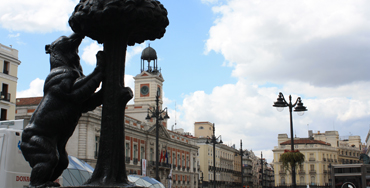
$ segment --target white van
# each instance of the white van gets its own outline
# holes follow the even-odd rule
[[[23,120],[16,120],[12,121],[0,121],[0,188],[24,188],[29,186],[30,180],[31,167],[30,167],[28,162],[24,158],[20,149],[21,137],[23,126]],[[62,178],[59,178],[55,181],[61,184]]]

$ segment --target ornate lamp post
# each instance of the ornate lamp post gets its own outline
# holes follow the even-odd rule
[[[242,144],[242,140],[240,140],[240,149],[241,163],[241,187],[243,188],[243,171],[244,173],[243,166],[243,155]]]
[[[200,179],[201,183],[201,188],[203,188],[203,181],[204,177],[203,176],[203,172],[201,170],[201,175]]]
[[[261,162],[260,160],[261,164],[261,187],[263,188],[263,180],[264,182],[263,177],[263,159],[262,150],[261,153]]]
[[[276,107],[278,111],[282,112],[281,111],[285,108],[283,107],[289,107],[290,119],[290,123],[291,143],[291,150],[294,151],[294,146],[293,129],[292,110],[293,106],[294,108],[295,106],[294,111],[297,112],[301,117],[304,113],[304,111],[307,111],[307,108],[304,106],[300,97],[299,96],[294,104],[292,104],[292,98],[290,94],[289,97],[289,103],[285,100],[284,95],[280,92],[278,96],[276,103],[275,101],[273,107]],[[292,182],[293,188],[296,188],[296,179],[295,166],[292,166]]]
[[[165,120],[170,118],[168,115],[167,111],[167,107],[162,110],[159,109],[159,103],[160,91],[158,88],[156,96],[156,106],[153,110],[149,109],[148,108],[148,113],[146,118],[144,118],[148,121],[152,118],[156,118],[156,157],[156,161],[155,168],[156,166],[155,173],[155,179],[158,181],[160,181],[159,174],[159,121]],[[162,118],[162,113],[165,113],[165,116],[163,117]],[[151,116],[149,115],[150,113],[151,115]]]
[[[221,144],[223,143],[221,139],[221,135],[220,134],[217,138],[215,135],[215,125],[213,122],[213,135],[212,135],[209,143],[208,139],[210,138],[207,138],[206,143],[207,144],[208,144],[212,143],[213,145],[213,176],[214,176],[213,180],[213,184],[214,188],[216,188],[216,175],[215,158],[215,145],[217,144]],[[219,139],[220,137],[220,141],[216,141]]]

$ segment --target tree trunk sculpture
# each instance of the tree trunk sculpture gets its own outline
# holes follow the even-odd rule
[[[131,89],[124,86],[124,76],[126,51],[127,45],[133,45],[136,43],[141,43],[145,40],[154,40],[163,37],[165,30],[169,23],[167,16],[167,11],[159,1],[153,0],[81,0],[68,21],[73,31],[79,34],[87,36],[103,44],[106,58],[105,77],[103,80],[102,88],[104,92],[100,140],[100,144],[97,163],[93,175],[85,184],[93,186],[129,186],[126,172],[124,146],[124,121],[125,107],[127,103],[133,96]]]

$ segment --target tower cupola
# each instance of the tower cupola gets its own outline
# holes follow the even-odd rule
[[[159,69],[158,71],[157,56],[156,52],[152,47],[151,49],[150,45],[142,51],[141,60],[141,72],[145,71],[151,73],[156,73],[161,71]],[[145,66],[145,62],[147,62],[147,67]],[[153,62],[152,64],[151,66],[151,62]]]

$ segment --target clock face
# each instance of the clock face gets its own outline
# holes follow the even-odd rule
[[[140,91],[142,95],[147,95],[149,92],[149,87],[147,86],[142,86],[140,90]]]

